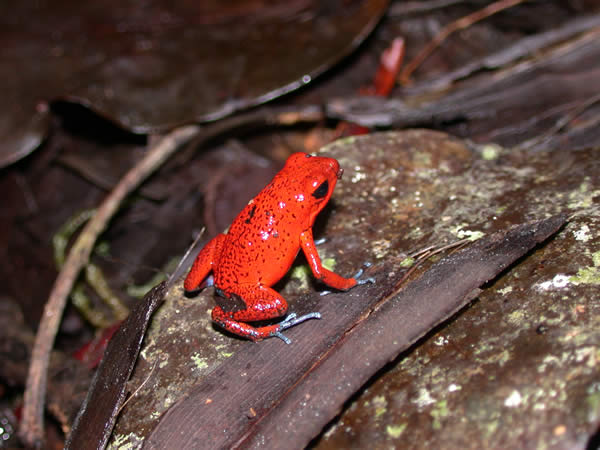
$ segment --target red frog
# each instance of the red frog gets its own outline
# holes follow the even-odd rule
[[[284,167],[262,191],[250,201],[232,223],[227,234],[220,234],[207,243],[198,255],[184,282],[185,291],[196,290],[212,270],[214,279],[216,307],[212,311],[212,320],[230,332],[254,341],[276,336],[288,343],[292,342],[280,332],[306,320],[321,318],[320,313],[315,312],[298,317],[291,313],[280,323],[268,326],[254,327],[246,323],[272,319],[285,315],[288,307],[286,300],[271,287],[287,273],[298,253],[302,248],[314,276],[332,288],[345,291],[359,284],[374,282],[373,278],[358,279],[363,273],[362,269],[352,278],[345,278],[323,267],[313,239],[312,227],[316,217],[330,199],[337,181],[343,174],[336,159],[295,152],[288,158]]]

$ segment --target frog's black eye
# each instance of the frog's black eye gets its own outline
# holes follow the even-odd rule
[[[320,184],[312,194],[313,198],[320,199],[326,196],[329,190],[329,185],[328,180],[325,180],[324,182]]]

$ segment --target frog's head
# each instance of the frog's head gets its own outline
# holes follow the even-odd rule
[[[306,153],[294,153],[287,159],[284,170],[291,181],[293,198],[303,212],[302,215],[308,218],[308,226],[312,226],[317,215],[325,206],[329,200],[332,194],[338,179],[341,178],[343,171],[339,166],[338,160],[331,158],[311,155]]]

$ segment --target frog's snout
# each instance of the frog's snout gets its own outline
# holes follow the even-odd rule
[[[339,168],[337,172],[337,178],[338,180],[341,179],[344,171],[343,168]]]

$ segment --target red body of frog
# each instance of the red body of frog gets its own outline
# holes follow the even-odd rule
[[[304,153],[295,153],[288,158],[284,167],[258,195],[250,201],[232,223],[227,234],[218,234],[201,250],[184,282],[184,288],[188,291],[198,288],[210,272],[213,271],[217,305],[212,312],[212,320],[230,332],[255,341],[274,336],[290,342],[281,331],[308,319],[320,317],[319,313],[312,313],[301,317],[291,314],[281,323],[257,328],[246,323],[271,319],[283,316],[287,310],[287,301],[271,287],[287,273],[301,248],[315,277],[331,287],[341,290],[347,290],[358,284],[373,282],[372,278],[357,280],[362,270],[353,278],[345,278],[323,267],[313,239],[312,227],[317,215],[327,203],[342,172],[337,161],[332,158],[314,156]]]

